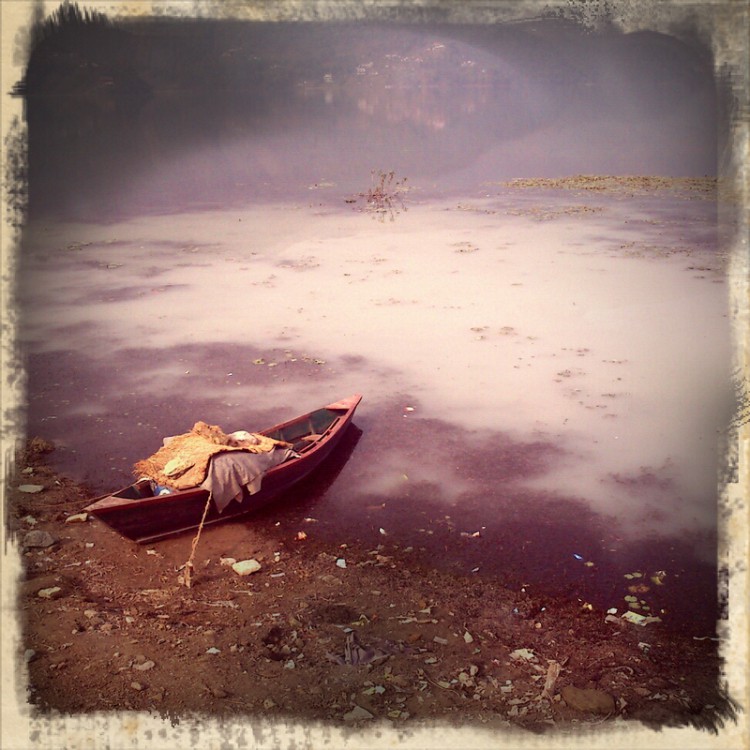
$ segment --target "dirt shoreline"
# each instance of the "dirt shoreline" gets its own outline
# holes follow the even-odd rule
[[[22,635],[18,657],[28,668],[28,698],[33,716],[143,710],[176,720],[194,715],[322,722],[333,727],[362,727],[381,721],[410,730],[440,722],[453,726],[519,729],[550,734],[582,726],[626,721],[628,726],[717,728],[734,714],[725,695],[717,642],[669,632],[662,623],[631,624],[590,606],[503,587],[495,581],[433,570],[386,536],[378,546],[336,545],[316,537],[314,518],[295,525],[271,515],[219,526],[199,542],[193,588],[178,585],[179,568],[189,556],[191,537],[180,537],[145,547],[136,546],[94,519],[68,522],[84,505],[91,492],[48,468],[45,442],[35,441],[19,457],[6,500],[6,517],[11,535],[21,547],[23,571],[17,599]],[[223,560],[258,559],[261,571],[241,578]],[[43,487],[39,492],[23,492],[21,485]],[[24,669],[15,675],[23,683]]]

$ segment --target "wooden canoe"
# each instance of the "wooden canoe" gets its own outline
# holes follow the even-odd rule
[[[220,514],[212,501],[203,526],[210,525],[255,511],[277,498],[306,477],[324,462],[340,441],[350,424],[362,396],[357,394],[262,431],[261,434],[292,444],[298,456],[294,456],[267,471],[263,476],[261,489],[251,496],[245,491],[241,502],[233,501]],[[151,482],[147,479],[138,481],[116,492],[98,498],[84,509],[124,536],[140,543],[148,543],[197,528],[209,497],[208,491],[200,487],[154,496]]]

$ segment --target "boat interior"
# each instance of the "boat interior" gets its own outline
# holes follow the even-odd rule
[[[340,412],[324,408],[311,413],[302,419],[293,422],[278,429],[262,433],[274,439],[290,443],[295,451],[301,454],[305,452],[330,430],[341,416]]]
[[[331,430],[342,416],[341,412],[331,409],[323,408],[292,422],[275,429],[261,433],[276,440],[283,441],[291,444],[296,454],[303,455],[311,450],[313,446]],[[135,483],[113,494],[114,497],[137,500],[153,497],[154,493],[153,483],[148,479],[140,479]]]

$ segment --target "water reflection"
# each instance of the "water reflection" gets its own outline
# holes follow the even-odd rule
[[[397,170],[428,196],[472,189],[482,180],[546,174],[585,173],[705,174],[715,170],[715,89],[706,55],[672,39],[649,34],[595,38],[556,23],[508,28],[361,26],[230,24],[161,24],[140,22],[123,29],[93,29],[85,39],[67,38],[64,30],[34,50],[25,82],[30,139],[30,203],[33,217],[50,211],[93,221],[212,205],[237,205],[277,198],[311,199],[307,186],[326,179],[335,185],[329,195],[311,198],[341,203],[342,196],[364,188],[372,169]]]

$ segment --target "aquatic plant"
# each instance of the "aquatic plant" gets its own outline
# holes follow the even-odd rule
[[[363,210],[373,213],[375,217],[382,221],[388,216],[392,222],[400,212],[407,210],[403,194],[407,193],[406,178],[396,179],[395,171],[385,172],[378,170],[373,170],[371,174],[372,183],[368,191],[359,193],[358,198],[364,199],[365,205]]]

